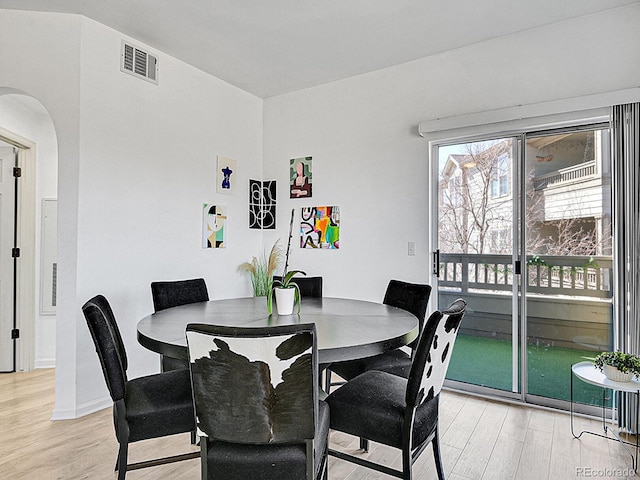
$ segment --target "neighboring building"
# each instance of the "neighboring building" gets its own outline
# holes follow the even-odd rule
[[[526,197],[527,253],[538,255],[611,255],[611,184],[608,135],[602,135],[602,129],[528,138],[525,155]],[[511,138],[490,142],[463,144],[466,154],[449,154],[441,171],[440,186],[440,248],[442,252],[509,254],[513,251],[513,151]]]

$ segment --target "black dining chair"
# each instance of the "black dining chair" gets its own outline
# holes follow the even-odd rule
[[[151,290],[154,308],[155,312],[178,306],[200,302],[210,301],[205,280],[202,278],[193,279],[173,281],[159,281],[151,283]],[[167,371],[177,369],[188,369],[188,362],[185,360],[173,358],[165,356],[161,356],[161,371]]]
[[[438,479],[444,480],[444,472],[440,452],[438,425],[438,413],[439,397],[461,321],[467,305],[464,300],[458,299],[442,312],[436,311],[429,318],[417,346],[408,379],[386,372],[371,370],[359,375],[327,396],[331,417],[330,424],[332,429],[390,446],[402,450],[402,470],[397,470],[361,457],[330,449],[329,455],[406,480],[412,480],[412,465],[428,445],[432,444]]]
[[[292,279],[292,283],[297,283],[301,297],[314,298],[321,298],[323,295],[323,277],[319,276],[311,277],[301,277],[297,276]],[[273,276],[273,281],[277,280],[282,281],[282,276]]]
[[[417,284],[391,279],[388,284],[383,301],[384,304],[403,309],[417,316],[419,327],[419,337],[409,345],[412,353],[408,353],[401,349],[397,349],[377,355],[360,359],[333,363],[325,371],[325,390],[329,393],[332,386],[340,385],[345,382],[331,382],[332,371],[345,380],[351,380],[360,374],[370,370],[382,370],[407,378],[411,368],[412,359],[421,333],[423,329],[426,312],[432,288],[425,284]]]
[[[134,442],[190,432],[194,429],[195,421],[193,409],[189,370],[178,370],[131,379],[127,378],[128,361],[123,341],[110,304],[104,296],[97,295],[85,303],[82,309],[101,364],[104,377],[113,402],[114,428],[119,447],[116,465],[119,480],[124,480],[127,471],[198,457],[198,451],[136,463],[128,464],[128,445]]]
[[[326,403],[318,399],[318,372],[315,324],[304,324],[256,328],[188,324],[186,331],[198,432],[200,436],[202,479],[247,480],[275,480],[326,479],[329,420],[329,409]]]

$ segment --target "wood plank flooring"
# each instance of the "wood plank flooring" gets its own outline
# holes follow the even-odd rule
[[[498,402],[452,392],[443,392],[440,407],[440,426],[443,461],[447,480],[562,480],[588,478],[636,478],[630,467],[630,457],[617,442],[589,435],[574,440],[570,431],[570,419],[566,413]],[[0,375],[0,479],[88,479],[93,480],[112,479],[117,449],[110,408],[76,420],[50,421],[54,400],[54,371],[45,369],[32,372]],[[130,461],[138,461],[161,455],[171,455],[197,449],[190,445],[188,434],[168,438],[135,443],[130,446]],[[199,460],[189,460],[184,462],[128,472],[128,480],[199,479]],[[380,480],[393,478],[330,457],[329,476],[331,480]],[[395,467],[399,466],[400,458],[396,450],[373,443],[367,456]],[[414,466],[415,479],[437,479],[430,447]],[[356,452],[359,445],[356,438],[332,431],[330,440],[332,447]],[[601,431],[600,421],[582,417],[577,419],[577,428]]]

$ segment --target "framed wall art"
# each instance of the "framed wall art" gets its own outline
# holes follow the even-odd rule
[[[216,205],[204,203],[202,209],[203,219],[202,242],[202,248],[225,248],[225,225],[227,217],[225,213],[226,209],[226,206],[220,205]]]
[[[301,248],[330,249],[339,249],[340,243],[340,210],[338,206],[318,206],[316,207],[308,207],[302,208],[300,228],[300,238]]]
[[[216,189],[217,193],[230,194],[235,194],[236,192],[237,165],[237,161],[223,156],[217,156],[216,181]]]
[[[254,229],[276,229],[276,180],[265,181],[255,180],[249,180],[249,228]]]
[[[290,198],[310,198],[312,195],[312,157],[295,158],[290,160]]]

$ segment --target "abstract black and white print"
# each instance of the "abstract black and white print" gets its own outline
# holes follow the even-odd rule
[[[276,180],[267,181],[253,180],[249,180],[249,228],[254,229],[276,229]]]

